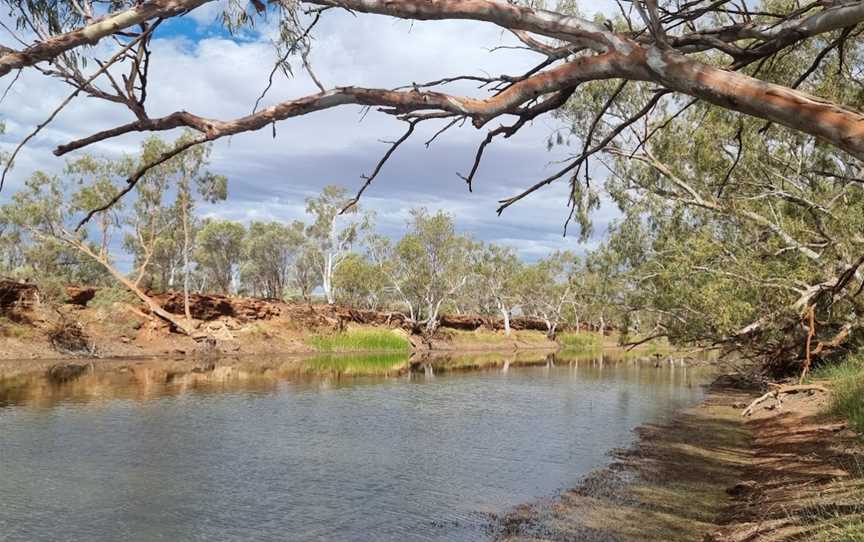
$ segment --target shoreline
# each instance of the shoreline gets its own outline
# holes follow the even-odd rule
[[[594,542],[629,541],[723,542],[801,540],[831,541],[837,523],[864,522],[864,442],[844,421],[826,415],[827,396],[805,396],[784,402],[782,410],[770,405],[759,409],[751,418],[743,418],[741,411],[762,393],[741,387],[720,376],[707,390],[703,402],[679,412],[666,424],[638,426],[635,441],[628,449],[611,451],[611,464],[586,476],[577,486],[559,494],[555,499],[524,504],[495,519],[490,529],[495,540],[507,542],[586,540]]]

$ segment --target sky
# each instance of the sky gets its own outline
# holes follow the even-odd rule
[[[458,229],[482,240],[511,245],[527,260],[534,260],[560,248],[582,252],[595,244],[617,212],[607,203],[594,216],[597,235],[581,245],[576,234],[562,235],[568,213],[566,180],[546,188],[496,216],[497,200],[513,195],[552,172],[555,162],[579,150],[578,138],[569,146],[547,149],[547,137],[566,126],[550,116],[542,117],[508,140],[497,140],[488,149],[471,193],[456,172],[467,172],[485,132],[466,126],[448,131],[427,149],[423,144],[439,126],[420,127],[414,137],[397,151],[360,202],[375,212],[378,231],[398,238],[413,206],[452,213]],[[215,142],[210,169],[229,178],[229,199],[224,203],[201,207],[205,215],[244,221],[305,219],[304,200],[330,184],[342,185],[354,193],[388,147],[383,141],[399,138],[405,125],[374,110],[365,115],[358,106],[345,106],[278,123],[275,138],[269,129]],[[354,15],[333,10],[324,16],[315,31],[311,63],[325,87],[350,85],[386,88],[456,75],[519,74],[543,59],[534,53],[510,49],[489,51],[496,46],[517,44],[514,38],[491,24],[461,21],[410,22],[372,15]],[[277,54],[272,45],[273,25],[267,20],[239,36],[229,36],[217,22],[222,5],[214,2],[160,28],[152,43],[153,51],[147,105],[151,117],[185,109],[205,117],[228,119],[248,114],[265,84]],[[50,152],[57,145],[134,119],[125,107],[79,96],[20,153],[0,200],[5,201],[34,170],[60,171],[65,162]],[[0,136],[0,148],[9,152],[70,93],[69,87],[26,70],[0,105],[0,121],[6,122],[6,133]],[[317,92],[313,82],[298,68],[293,79],[279,75],[263,106]],[[144,135],[133,134],[91,146],[87,152],[112,156],[135,152]],[[470,85],[453,85],[448,91],[483,96],[483,92]],[[12,39],[0,33],[0,45]]]

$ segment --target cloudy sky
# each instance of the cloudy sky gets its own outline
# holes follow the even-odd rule
[[[574,235],[562,238],[562,227],[567,215],[566,183],[552,186],[496,216],[496,202],[547,175],[558,161],[577,149],[562,147],[547,151],[546,140],[561,125],[551,117],[541,118],[509,140],[499,140],[488,148],[472,193],[455,173],[468,171],[483,133],[469,126],[451,130],[426,149],[423,143],[437,128],[429,124],[398,150],[361,202],[376,212],[379,231],[397,237],[412,206],[442,209],[454,215],[458,228],[481,239],[513,245],[526,259],[536,259],[555,249],[585,250]],[[380,141],[396,139],[405,125],[374,111],[362,117],[360,107],[346,106],[279,123],[275,139],[270,131],[240,135],[215,143],[210,169],[229,176],[229,201],[205,208],[207,214],[244,221],[255,219],[291,220],[304,217],[304,199],[330,183],[357,190],[362,174],[370,171],[387,147]],[[379,16],[328,12],[316,30],[311,61],[324,86],[353,85],[385,88],[460,74],[519,74],[541,59],[527,51],[489,51],[498,45],[514,45],[516,40],[493,25],[455,21],[407,22]],[[272,29],[266,23],[240,37],[228,37],[216,23],[220,6],[215,2],[163,27],[154,39],[148,102],[151,117],[183,109],[208,117],[228,119],[249,113],[273,66],[275,54],[269,38]],[[79,97],[20,154],[0,201],[4,200],[36,169],[59,171],[65,161],[50,154],[55,145],[134,119],[125,108]],[[0,105],[0,118],[7,126],[0,143],[7,152],[64,99],[70,88],[29,71],[24,73]],[[270,104],[317,91],[311,81],[298,70],[296,79],[279,78],[264,102]],[[91,147],[88,151],[110,155],[134,151],[142,137],[131,135]],[[594,218],[599,233],[616,213],[606,205]],[[451,92],[479,94],[471,85],[453,86]],[[0,45],[10,42],[8,35],[0,39]]]

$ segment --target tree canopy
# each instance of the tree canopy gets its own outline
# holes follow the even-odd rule
[[[418,123],[436,123],[442,132],[467,120],[479,130],[499,121],[505,124],[489,129],[464,177],[471,188],[486,146],[497,138],[508,138],[541,114],[578,110],[578,121],[573,125],[582,147],[559,171],[501,202],[500,211],[534,191],[560,179],[570,179],[574,217],[586,206],[578,178],[589,156],[618,147],[623,140],[649,141],[675,131],[676,118],[687,113],[695,103],[785,128],[784,133],[810,135],[821,145],[843,150],[829,166],[829,173],[857,178],[864,151],[864,118],[856,108],[860,100],[860,37],[864,6],[861,1],[800,3],[780,0],[738,4],[728,1],[670,1],[642,0],[619,3],[620,10],[585,19],[575,3],[506,2],[499,0],[301,0],[226,4],[222,19],[228,31],[239,32],[266,17],[278,22],[274,69],[269,81],[251,82],[265,89],[251,114],[231,119],[202,118],[179,96],[174,113],[152,117],[146,103],[148,66],[159,60],[148,45],[162,23],[200,8],[213,0],[157,0],[107,3],[84,0],[19,2],[3,0],[18,24],[0,50],[0,78],[9,78],[17,70],[36,70],[69,83],[73,97],[85,94],[129,110],[130,122],[58,145],[54,153],[61,156],[99,142],[133,133],[187,128],[196,136],[130,172],[127,184],[136,185],[146,170],[189,148],[229,136],[264,129],[291,118],[349,104],[374,107],[405,122],[407,128],[365,178],[357,196],[368,187],[396,148],[411,136]],[[470,20],[497,26],[512,33],[518,46],[538,54],[537,65],[527,72],[499,75],[458,74],[428,83],[406,81],[404,87],[387,89],[352,86],[349,80],[327,88],[318,80],[308,59],[317,23],[335,10],[413,20]],[[319,87],[316,93],[260,107],[280,67],[287,72],[293,61]],[[468,96],[446,93],[447,85],[459,81],[477,82],[482,91]],[[755,144],[751,138],[740,138],[741,147]]]

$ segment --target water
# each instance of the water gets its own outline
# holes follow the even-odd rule
[[[442,373],[385,371],[386,377],[311,376],[301,361],[225,361],[191,372],[187,362],[103,363],[64,383],[50,382],[42,375],[19,374],[0,379],[0,541],[190,540],[371,540],[426,541],[483,540],[492,515],[573,486],[587,473],[609,462],[608,451],[632,443],[634,426],[659,421],[701,398],[701,377],[692,370],[623,363],[580,361],[503,369],[493,363],[483,371]]]

